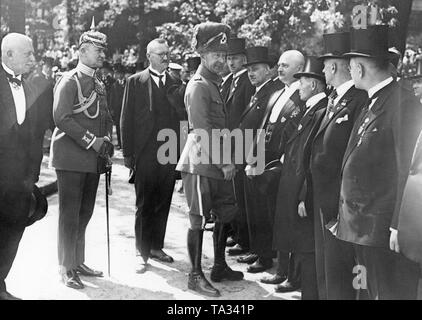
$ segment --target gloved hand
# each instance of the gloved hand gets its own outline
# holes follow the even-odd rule
[[[96,137],[96,138],[92,146],[93,149],[98,153],[100,152],[101,148],[102,144],[103,146],[104,141],[106,141],[110,142],[110,139],[106,136],[102,137]]]

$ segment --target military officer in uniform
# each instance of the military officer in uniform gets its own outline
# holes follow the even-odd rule
[[[187,244],[192,267],[188,280],[188,288],[202,294],[215,297],[220,296],[220,292],[210,284],[203,274],[201,263],[203,234],[206,220],[210,218],[211,211],[216,216],[216,220],[213,232],[214,256],[214,265],[211,272],[211,281],[218,282],[225,280],[243,280],[243,272],[233,271],[227,264],[225,260],[225,251],[229,225],[238,214],[238,210],[235,200],[233,186],[233,179],[235,175],[235,165],[231,158],[230,135],[225,134],[219,135],[220,130],[227,129],[227,118],[224,102],[219,90],[221,82],[220,74],[226,61],[227,40],[230,29],[227,25],[213,22],[206,22],[197,26],[194,33],[193,45],[201,57],[201,64],[196,73],[188,84],[185,96],[185,103],[188,113],[190,131],[177,168],[181,172],[189,209],[190,227],[188,231]]]
[[[84,264],[85,256],[85,231],[93,212],[100,175],[97,170],[97,159],[100,152],[111,140],[112,120],[107,106],[105,86],[96,76],[96,70],[101,67],[105,57],[104,51],[106,47],[106,35],[96,31],[93,22],[91,30],[82,34],[79,41],[79,52],[80,59],[76,68],[64,74],[56,85],[54,94],[53,115],[56,127],[52,137],[51,153],[52,157],[52,165],[56,170],[58,181],[59,211],[58,246],[58,258],[63,281],[66,286],[76,289],[81,289],[85,287],[77,274],[88,276],[102,276],[102,272],[93,270]]]
[[[368,92],[369,99],[359,117],[354,124],[342,163],[341,172],[342,179],[340,188],[339,215],[337,231],[333,225],[333,230],[338,238],[353,244],[358,264],[365,267],[368,292],[370,299],[416,299],[420,271],[418,265],[401,254],[398,244],[398,220],[403,191],[408,174],[412,155],[421,126],[421,110],[420,105],[411,92],[394,80],[390,73],[388,45],[388,25],[376,25],[363,29],[351,29],[351,52],[344,55],[351,58],[350,63],[351,76],[356,87]]]
[[[355,88],[349,72],[349,60],[341,55],[350,51],[350,32],[324,34],[325,53],[320,58],[324,63],[324,72],[327,83],[334,88],[329,97],[327,108],[317,111],[315,115],[316,124],[315,129],[315,138],[308,141],[307,147],[310,153],[310,169],[313,193],[314,224],[315,230],[315,250],[318,281],[319,299],[336,299],[343,300],[356,298],[356,292],[352,285],[354,276],[351,271],[355,265],[353,247],[346,242],[337,239],[325,228],[328,224],[337,218],[341,176],[341,164],[353,125],[366,102],[367,96],[366,92]]]

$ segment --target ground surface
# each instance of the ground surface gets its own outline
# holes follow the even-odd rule
[[[87,287],[82,290],[75,290],[65,287],[60,280],[57,264],[57,246],[58,198],[56,194],[48,198],[49,209],[45,218],[26,229],[13,267],[7,279],[8,291],[24,299],[67,299],[71,300],[110,299],[141,299],[152,300],[209,299],[187,289],[187,275],[190,269],[190,264],[186,249],[186,233],[188,226],[188,219],[186,215],[186,203],[183,195],[175,191],[168,222],[165,243],[165,251],[175,259],[175,263],[167,264],[151,260],[150,270],[143,274],[137,274],[135,271],[141,258],[135,255],[134,232],[135,197],[133,185],[128,184],[128,170],[124,167],[120,152],[116,152],[112,176],[112,184],[113,194],[110,198],[111,277],[107,275],[106,219],[104,177],[101,178],[97,199],[97,204],[86,234],[86,264],[96,269],[103,270],[106,274],[104,278],[81,278]],[[300,299],[300,292],[284,294],[274,293],[274,286],[261,284],[259,280],[264,276],[275,272],[274,268],[265,273],[251,274],[246,272],[246,265],[237,263],[234,257],[228,257],[228,263],[236,270],[244,271],[245,280],[238,282],[223,282],[214,285],[223,293],[221,299],[268,300]],[[208,278],[213,259],[211,232],[205,232],[203,256],[203,269]],[[55,180],[55,172],[47,167],[48,157],[44,158],[39,186]]]

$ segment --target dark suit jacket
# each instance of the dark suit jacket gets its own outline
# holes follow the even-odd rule
[[[16,111],[12,92],[5,74],[4,69],[0,66],[0,147],[0,223],[21,223],[25,224],[29,209],[29,198],[32,191],[32,187],[38,179],[39,169],[38,159],[43,156],[41,148],[37,145],[35,133],[37,120],[37,115],[35,101],[35,95],[25,83],[23,84],[26,98],[26,110],[25,120],[21,126],[17,125]],[[18,131],[20,131],[21,138],[18,137]],[[22,126],[26,128],[23,132]]]
[[[255,91],[255,88],[250,82],[247,71],[246,71],[240,75],[238,80],[235,83],[234,91],[226,93],[226,106],[228,121],[228,129],[232,130],[239,127],[240,123],[240,118],[248,104],[251,98]],[[230,91],[230,85],[229,88]]]
[[[411,159],[416,140],[421,128],[421,107],[411,92],[401,87],[397,82],[394,81],[381,90],[377,100],[370,110],[365,109],[355,124],[344,157],[342,167],[342,179],[340,195],[338,237],[343,240],[358,244],[389,248],[390,227],[397,229],[398,214],[401,202],[404,185],[408,174]]]
[[[224,83],[221,83],[220,88],[221,97],[222,97],[224,102],[226,102],[227,101],[230,90],[231,83],[233,78],[233,74],[230,74]]]
[[[292,134],[285,147],[284,160],[282,172],[278,188],[273,234],[273,246],[276,250],[288,252],[314,252],[314,246],[313,219],[312,208],[312,194],[310,186],[306,186],[306,175],[307,169],[304,165],[304,151],[305,143],[308,139],[314,125],[313,118],[316,111],[326,107],[328,98],[324,98],[303,116],[296,131]],[[307,217],[303,218],[299,217],[298,212],[298,204],[304,200],[307,213]]]
[[[256,132],[262,125],[264,118],[268,112],[269,105],[268,104],[269,100],[274,92],[272,81],[269,81],[259,90],[257,94],[252,96],[249,103],[243,112],[240,118],[240,123],[239,128],[242,130],[244,139],[246,137],[245,130],[253,130],[253,143],[256,137]],[[244,149],[244,154],[247,155],[255,146],[255,144],[246,143],[245,140]]]
[[[266,164],[276,159],[280,159],[285,150],[285,146],[290,137],[296,130],[299,122],[305,111],[305,102],[300,99],[298,90],[293,93],[293,94],[283,107],[276,121],[273,125],[270,136],[268,135],[269,119],[272,109],[284,91],[284,89],[280,89],[274,93],[269,102],[270,106],[270,111],[267,115],[265,122],[266,122],[264,129],[267,130],[265,147],[266,157]]]
[[[142,153],[144,148],[151,139],[158,139],[152,136],[155,123],[155,115],[154,108],[160,108],[153,103],[152,90],[152,81],[148,68],[128,78],[125,88],[122,106],[122,112],[120,121],[123,156],[126,157],[135,156],[136,160]],[[178,106],[176,102],[181,100],[174,95],[174,90],[181,86],[181,81],[173,77],[167,72],[165,85],[168,99],[172,108],[172,117],[174,120],[172,129],[177,133],[179,132],[179,120],[177,116],[177,110],[183,109],[183,106]]]
[[[338,204],[340,192],[341,178],[341,169],[343,157],[349,140],[351,130],[367,100],[367,95],[366,91],[357,89],[353,86],[345,93],[335,108],[334,114],[330,119],[326,121],[326,108],[320,110],[315,113],[315,122],[318,124],[314,127],[316,132],[310,136],[315,138],[309,140],[306,145],[305,154],[308,154],[310,171],[313,189],[315,214],[320,218],[320,212],[323,216],[325,224],[338,217]]]

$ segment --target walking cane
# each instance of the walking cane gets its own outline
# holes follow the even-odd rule
[[[109,224],[109,195],[112,195],[111,182],[111,167],[105,174],[106,197],[106,218],[107,238],[107,244],[108,264],[108,275],[110,278],[110,245]]]

